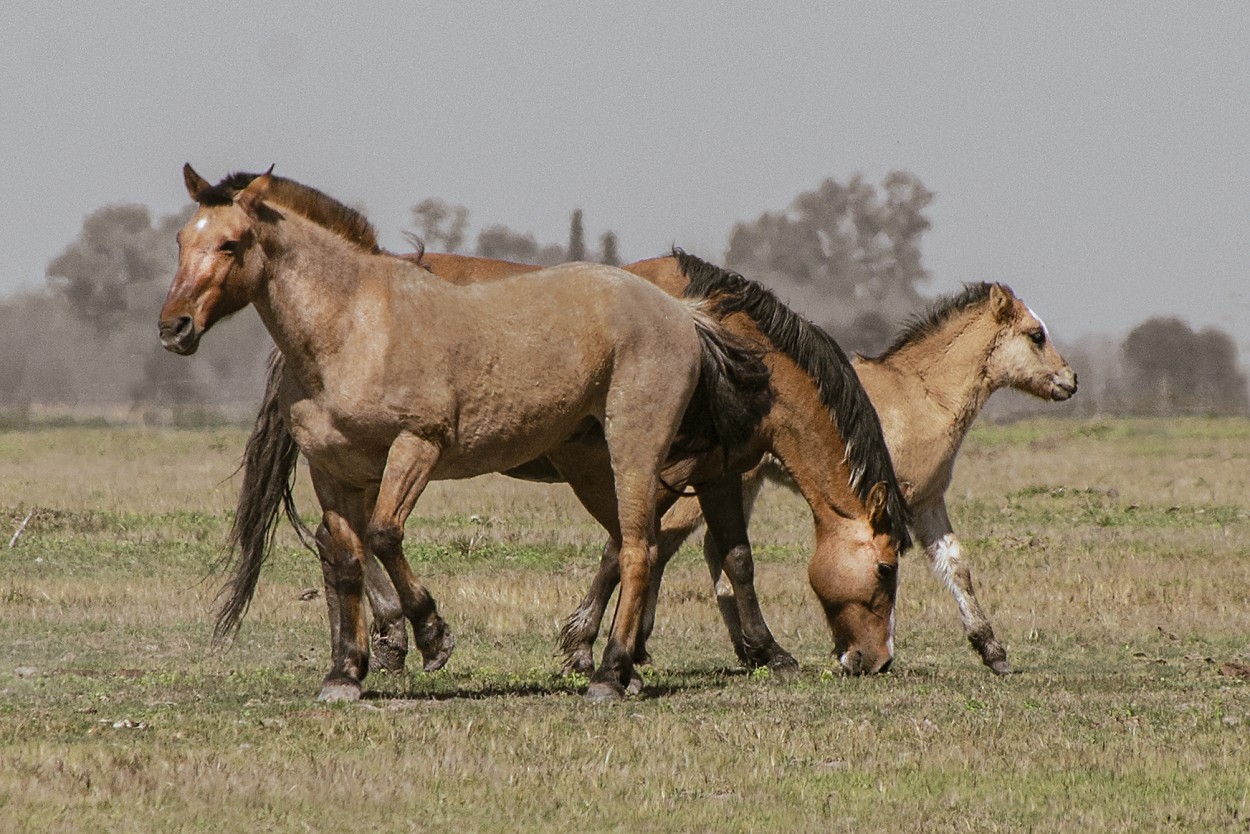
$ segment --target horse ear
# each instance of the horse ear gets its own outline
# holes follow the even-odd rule
[[[236,197],[236,203],[250,214],[255,215],[257,207],[267,193],[272,182],[272,176],[273,164],[265,173],[252,180]]]
[[[1000,322],[1010,321],[1014,313],[1014,294],[1007,288],[999,284],[992,284],[990,292],[990,304],[996,319]]]
[[[210,184],[194,171],[190,164],[186,163],[183,168],[184,183],[191,198],[199,203],[199,195],[209,188]]]
[[[887,484],[882,481],[874,484],[869,493],[866,502],[869,520],[875,529],[879,529],[884,518],[887,504]]]

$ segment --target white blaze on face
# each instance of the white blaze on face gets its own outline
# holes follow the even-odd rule
[[[1048,341],[1051,341],[1050,333],[1046,324],[1032,309],[1026,306],[1026,309],[1033,318],[1037,320],[1041,327]]]
[[[196,230],[201,230],[207,225],[208,219],[207,217],[199,219],[195,225]]]
[[[889,658],[892,659],[894,655],[895,629],[895,609],[891,608],[888,629],[887,649]]]

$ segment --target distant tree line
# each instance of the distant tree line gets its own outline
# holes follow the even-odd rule
[[[0,412],[26,414],[49,410],[107,411],[113,416],[190,423],[220,415],[243,420],[254,408],[271,342],[256,316],[246,314],[217,326],[230,331],[230,338],[207,340],[193,362],[163,352],[156,337],[155,318],[176,266],[175,233],[194,208],[156,218],[142,205],[109,205],[88,214],[79,233],[47,267],[49,290],[0,301]],[[843,182],[827,178],[786,206],[733,225],[720,263],[768,285],[803,314],[828,329],[846,349],[871,354],[881,351],[901,325],[927,306],[921,241],[931,225],[925,212],[935,196],[912,173],[890,172],[878,188],[857,175]],[[1153,318],[1137,326],[1120,343],[1103,336],[1060,345],[1081,376],[1081,391],[1072,402],[1057,409],[1027,398],[995,398],[987,414],[1004,418],[1041,410],[1054,415],[1127,414],[1250,414],[1246,380],[1233,338],[1215,327],[1196,331],[1177,318]],[[571,260],[594,260],[615,265],[623,262],[614,231],[599,234],[597,249],[588,246],[582,210],[571,212],[567,242],[545,243],[502,224],[483,225],[469,247],[470,214],[465,207],[432,196],[411,207],[411,233],[430,251],[461,252],[527,263],[553,264]],[[695,253],[716,260],[716,253]]]

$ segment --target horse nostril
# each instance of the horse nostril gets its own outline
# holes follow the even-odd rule
[[[889,671],[892,664],[892,658],[884,663],[877,671],[879,674],[883,674]]]
[[[179,317],[176,321],[174,326],[172,335],[178,338],[182,338],[190,332],[193,326],[192,318],[188,315],[184,315]]]

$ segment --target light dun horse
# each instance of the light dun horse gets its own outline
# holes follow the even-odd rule
[[[908,487],[913,529],[931,561],[933,569],[955,598],[967,638],[989,668],[999,674],[1011,673],[1005,650],[975,596],[971,567],[951,526],[945,500],[958,450],[976,417],[993,392],[1009,387],[1046,400],[1065,401],[1077,391],[1077,375],[1058,352],[1043,322],[1005,284],[977,283],[939,301],[901,333],[884,353],[876,358],[854,357],[853,365],[879,415],[898,479]],[[660,574],[677,547],[701,522],[698,505],[684,498],[665,514],[656,572]],[[589,616],[583,609],[602,610],[613,587],[602,575],[569,621],[574,624]],[[765,475],[789,483],[767,464],[744,478],[744,493],[753,501]],[[710,562],[716,558],[714,539],[705,540],[705,552]],[[732,639],[738,640],[736,623],[724,617]],[[638,641],[644,653],[649,632],[645,628]]]
[[[283,419],[308,462],[323,516],[317,533],[331,624],[332,662],[319,696],[323,699],[357,699],[368,668],[369,643],[361,594],[365,559],[376,555],[396,589],[429,669],[443,665],[455,644],[431,597],[402,555],[403,524],[430,479],[462,478],[512,468],[546,453],[579,495],[603,496],[602,483],[614,483],[615,517],[605,519],[599,499],[592,508],[619,548],[623,587],[609,642],[586,695],[592,699],[619,698],[633,679],[632,660],[649,583],[658,475],[698,385],[729,401],[744,395],[728,383],[726,336],[694,303],[684,303],[616,269],[590,264],[567,265],[517,279],[463,288],[435,279],[414,263],[381,251],[364,217],[308,187],[264,174],[238,188],[207,183],[187,165],[183,180],[199,208],[178,234],[179,265],[160,315],[161,342],[172,352],[191,355],[215,321],[253,304],[282,354],[292,385],[279,391]],[[612,471],[593,478],[559,465],[561,446],[596,425],[601,427]],[[218,634],[236,629],[255,588],[260,563],[238,564]],[[735,413],[759,417],[767,402],[755,392],[755,407],[740,405]],[[752,429],[719,425],[704,434],[748,436]],[[719,402],[707,407],[713,415],[727,413]]]
[[[686,293],[713,298],[726,326],[759,345],[770,371],[774,405],[759,426],[758,445],[784,461],[811,507],[816,525],[816,544],[809,566],[809,579],[826,615],[840,666],[852,674],[885,671],[893,656],[893,613],[898,553],[909,544],[904,503],[896,482],[876,416],[845,355],[829,337],[786,308],[762,286],[681,252],[673,256],[626,267],[675,295]],[[740,480],[735,475],[711,484],[699,480],[698,499],[683,499],[708,513],[710,552],[717,554],[710,566],[722,615],[732,624],[735,650],[744,664],[787,671],[798,665],[774,640],[762,618],[753,585],[753,563],[746,535]],[[244,552],[263,546],[284,500],[293,524],[300,524],[290,511],[290,481],[295,459],[290,446],[272,393],[284,380],[280,362],[272,368],[268,392],[249,443],[233,539]],[[581,617],[570,620],[561,636],[569,670],[588,671],[593,668],[592,646],[620,569],[612,543],[605,549],[599,579],[587,600],[604,599],[599,607],[583,602]],[[393,669],[402,668],[407,643],[403,620],[386,578],[371,570],[366,576],[378,637],[375,655]],[[490,282],[539,268],[526,265],[464,256],[427,254],[408,256],[455,285]],[[508,473],[525,478],[549,475],[541,461]],[[690,531],[681,529],[679,539],[662,536],[659,549],[669,554]],[[640,645],[634,661],[647,660]],[[654,585],[647,611],[654,613]]]

